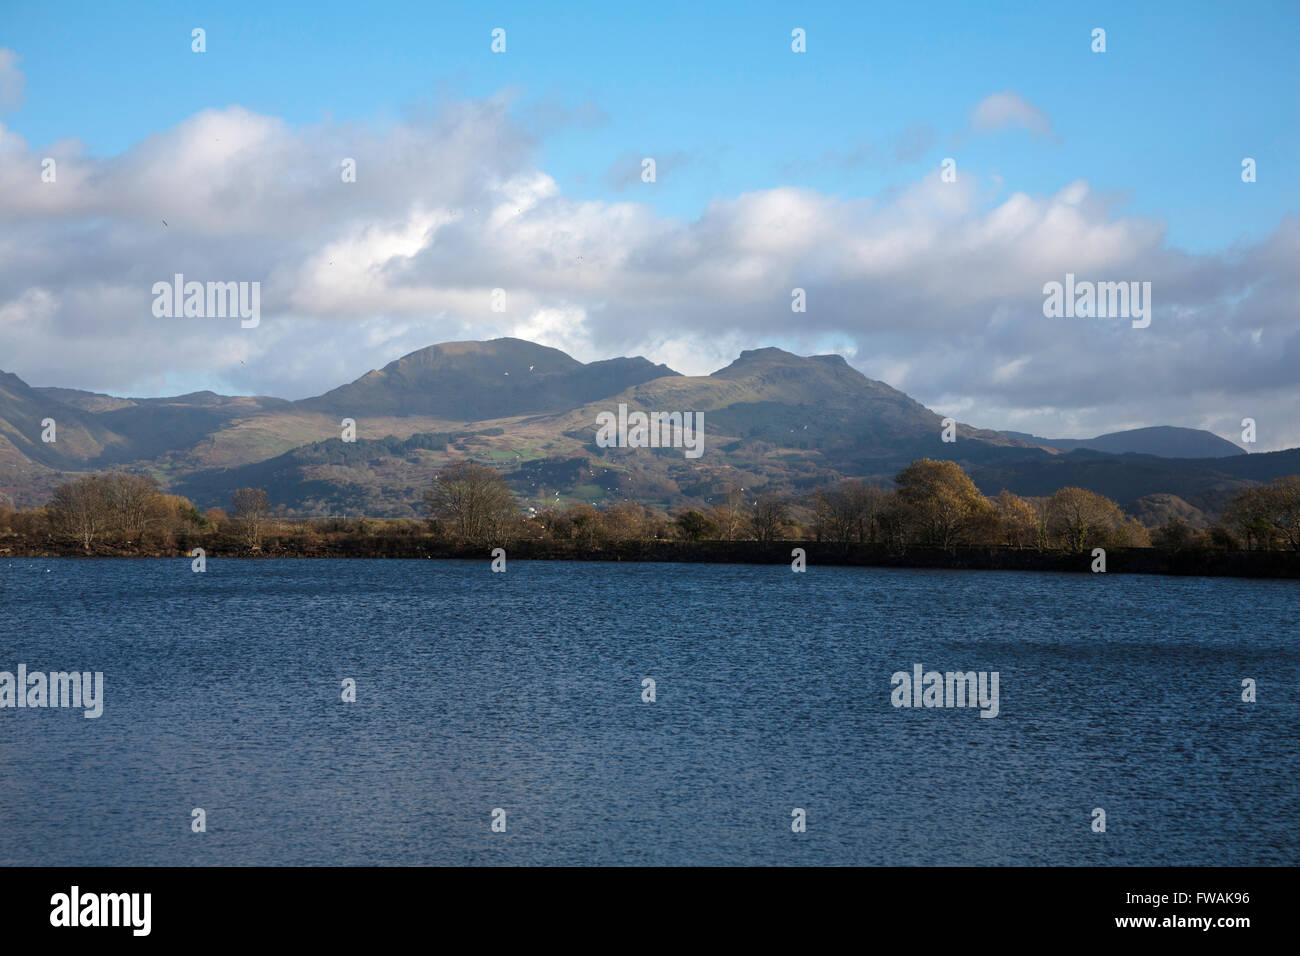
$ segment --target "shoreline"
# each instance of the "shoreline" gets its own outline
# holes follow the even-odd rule
[[[911,548],[900,551],[876,546],[790,540],[770,543],[711,541],[639,541],[593,545],[569,541],[520,540],[502,544],[508,560],[525,560],[790,565],[794,548],[804,549],[807,566],[890,567],[944,570],[1004,570],[1091,574],[1092,553],[1014,549],[960,548],[954,550]],[[492,545],[458,544],[430,537],[394,536],[355,537],[312,541],[268,536],[260,551],[250,551],[231,537],[196,537],[178,541],[175,548],[133,548],[97,546],[89,553],[79,547],[59,544],[36,547],[22,545],[0,546],[0,559],[37,558],[131,558],[190,559],[193,548],[203,548],[206,558],[295,559],[451,559],[491,561]],[[1300,552],[1190,549],[1173,551],[1151,548],[1107,548],[1105,573],[1186,576],[1300,579]]]

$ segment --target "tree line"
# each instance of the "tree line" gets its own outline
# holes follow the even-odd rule
[[[904,467],[890,487],[848,479],[798,498],[735,486],[724,490],[709,507],[668,512],[627,500],[599,507],[581,502],[527,510],[518,502],[499,470],[465,460],[440,469],[424,497],[426,519],[294,519],[272,505],[264,489],[243,488],[233,492],[229,508],[201,511],[185,498],[163,493],[153,477],[122,473],[86,476],[58,487],[44,508],[19,513],[0,504],[0,552],[6,538],[76,544],[87,554],[101,548],[163,553],[211,539],[257,554],[268,535],[306,540],[330,536],[423,535],[474,545],[506,544],[523,539],[566,541],[588,548],[639,541],[812,541],[895,550],[982,548],[1084,551],[1096,547],[1156,547],[1170,549],[1300,550],[1300,476],[1290,476],[1236,493],[1215,525],[1197,530],[1176,517],[1150,530],[1108,498],[1080,487],[1065,487],[1046,497],[1022,497],[1005,490],[990,498],[982,494],[962,468],[952,461],[924,459]]]
[[[708,509],[687,509],[674,515],[630,501],[597,507],[580,503],[523,514],[502,475],[488,466],[463,461],[440,471],[425,499],[430,529],[436,533],[477,544],[497,544],[527,536],[572,540],[591,546],[639,540],[748,541],[807,540],[895,549],[976,547],[1078,551],[1101,547],[1300,549],[1300,476],[1291,476],[1238,493],[1229,503],[1221,521],[1207,529],[1193,529],[1176,516],[1150,530],[1109,498],[1083,488],[1065,487],[1046,497],[1021,497],[1006,490],[987,498],[956,462],[925,459],[911,463],[886,487],[855,479],[818,489],[806,500],[733,486]]]

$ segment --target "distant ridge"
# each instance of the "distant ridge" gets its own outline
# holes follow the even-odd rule
[[[1152,426],[1104,434],[1090,439],[1050,439],[1013,431],[1005,431],[1006,434],[1040,446],[1068,452],[1079,448],[1105,452],[1109,454],[1146,454],[1169,458],[1216,458],[1247,453],[1241,447],[1206,430],[1172,426]]]

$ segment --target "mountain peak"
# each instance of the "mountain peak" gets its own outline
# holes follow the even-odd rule
[[[478,421],[558,412],[618,393],[654,379],[679,374],[640,357],[584,363],[558,349],[509,336],[485,341],[458,341],[432,345],[408,354],[341,387],[297,404],[309,410],[351,415],[427,416],[452,421]]]
[[[385,366],[385,371],[406,366],[419,366],[431,368],[486,366],[501,374],[515,368],[532,366],[534,370],[556,371],[574,369],[584,364],[560,350],[517,338],[503,337],[484,341],[468,340],[434,344],[404,355]]]
[[[791,360],[804,361],[804,357],[800,356],[777,347],[762,347],[762,348],[742,350],[739,355],[727,368],[731,368],[742,365],[781,362],[787,362]]]

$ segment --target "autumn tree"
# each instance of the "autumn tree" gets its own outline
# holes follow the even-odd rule
[[[425,504],[431,523],[441,524],[451,535],[461,540],[478,544],[499,544],[503,537],[511,532],[513,523],[518,519],[519,509],[505,480],[495,469],[473,462],[461,461],[442,469],[425,496]]]
[[[1267,488],[1266,500],[1268,504],[1269,519],[1291,550],[1300,550],[1300,475],[1292,475],[1275,479]]]
[[[1083,551],[1099,545],[1128,543],[1130,533],[1126,516],[1115,502],[1101,495],[1080,487],[1066,487],[1059,490],[1047,501],[1047,515],[1049,532],[1069,551]]]
[[[1264,488],[1248,488],[1238,493],[1228,502],[1223,515],[1223,523],[1241,539],[1247,549],[1270,548],[1276,536],[1268,515],[1267,495]]]
[[[209,524],[207,517],[188,499],[182,496],[174,495],[161,495],[161,502],[162,508],[168,522],[173,530],[202,530],[207,528]]]
[[[557,507],[547,507],[537,514],[537,520],[543,531],[544,536],[556,540],[568,540],[574,536],[574,528],[573,523],[568,513],[565,509]]]
[[[1176,515],[1169,517],[1150,537],[1154,546],[1163,550],[1176,551],[1202,546],[1203,540],[1200,534],[1186,523],[1184,519]]]
[[[235,491],[231,499],[236,521],[243,541],[251,551],[260,550],[261,538],[271,510],[268,497],[265,490],[248,487]]]
[[[600,513],[601,530],[603,539],[614,542],[623,542],[643,540],[649,537],[647,515],[647,510],[642,506],[625,500],[604,509]]]
[[[603,531],[599,512],[592,506],[582,501],[569,508],[567,515],[572,530],[571,537],[586,547],[594,545],[600,538]]]
[[[913,462],[896,477],[901,517],[908,529],[924,544],[949,549],[970,538],[979,525],[985,522],[991,511],[991,506],[961,467],[954,462],[924,459]]]
[[[1039,514],[1031,503],[1004,488],[991,502],[996,513],[997,521],[997,539],[999,544],[1014,548],[1025,548],[1039,546]]]
[[[1271,548],[1279,542],[1294,550],[1300,550],[1300,474],[1276,478],[1270,485],[1245,489],[1231,499],[1224,510],[1223,522],[1244,541],[1246,548]]]

